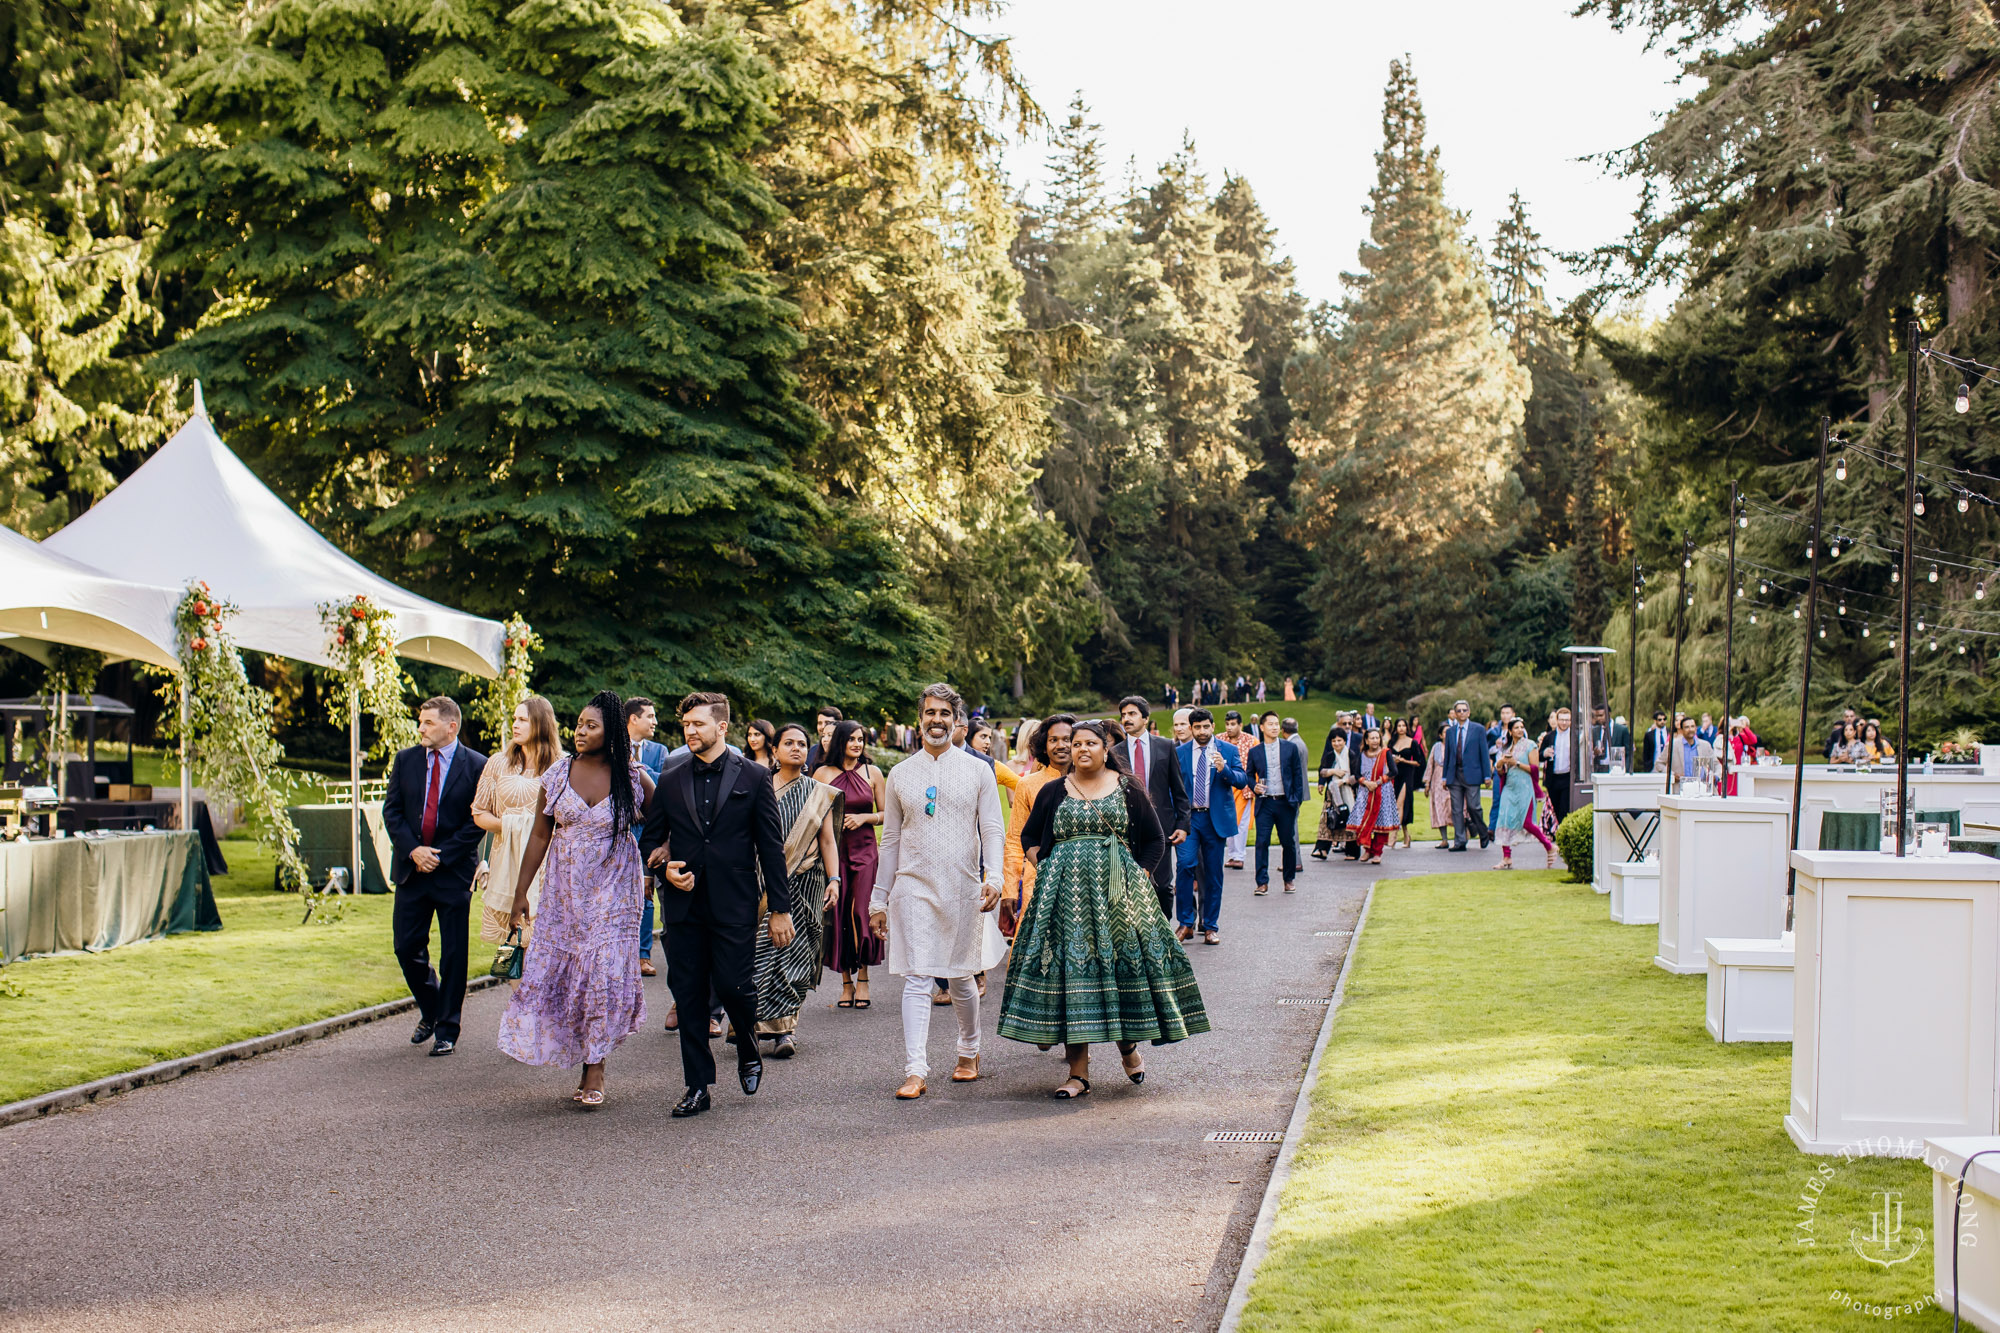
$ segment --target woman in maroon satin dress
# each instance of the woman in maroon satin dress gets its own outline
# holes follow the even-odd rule
[[[860,723],[846,719],[836,724],[826,749],[827,761],[812,776],[839,789],[843,803],[839,840],[841,859],[838,901],[829,911],[824,934],[826,967],[842,973],[842,994],[835,1007],[870,1008],[868,968],[883,963],[886,943],[870,929],[867,907],[874,885],[878,855],[877,827],[883,820],[885,774],[868,760],[865,733]]]

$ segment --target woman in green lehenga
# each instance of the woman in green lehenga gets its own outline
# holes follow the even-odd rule
[[[1167,846],[1149,797],[1120,772],[1105,723],[1078,722],[1071,735],[1071,770],[1066,780],[1044,784],[1021,837],[1025,855],[1037,866],[1035,891],[1014,940],[998,1034],[1043,1047],[1063,1042],[1071,1076],[1051,1094],[1068,1100],[1089,1094],[1089,1044],[1117,1042],[1128,1079],[1138,1085],[1146,1076],[1138,1042],[1164,1044],[1210,1028],[1188,957],[1161,911],[1148,871]]]

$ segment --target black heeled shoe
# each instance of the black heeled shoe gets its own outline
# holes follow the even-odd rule
[[[1063,1086],[1059,1086],[1051,1095],[1054,1099],[1065,1100],[1075,1099],[1088,1095],[1091,1090],[1090,1080],[1081,1076],[1070,1075]],[[1067,1086],[1067,1082],[1074,1082],[1081,1085],[1080,1091],[1071,1091]]]

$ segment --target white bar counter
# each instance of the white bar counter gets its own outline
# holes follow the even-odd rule
[[[2000,1136],[1969,1136],[1926,1139],[1924,1158],[1933,1170],[1933,1289],[1942,1313],[1954,1309],[1953,1252],[1957,1253],[1958,1308],[1965,1324],[1990,1333],[2000,1333],[2000,1245],[1993,1242],[1993,1231],[2000,1222],[2000,1150]],[[1964,1173],[1964,1198],[1955,1212],[1958,1235],[1954,1237],[1954,1197]],[[1995,1153],[1969,1162],[1978,1153]]]
[[[1791,854],[1796,871],[1792,1094],[1784,1128],[1802,1152],[1920,1156],[1926,1136],[1992,1135],[2000,1130],[1996,1097],[1996,1040],[2000,1040],[2000,861],[1967,852],[1932,858],[1886,856],[1877,852],[1813,850]]]
[[[1640,837],[1642,828],[1659,808],[1659,799],[1664,790],[1664,775],[1649,773],[1593,774],[1593,864],[1592,887],[1600,894],[1612,892],[1610,865],[1631,860],[1635,853],[1614,823],[1622,811],[1634,810],[1650,813],[1622,820],[1635,839]]]
[[[1789,809],[1784,802],[1742,797],[1686,797],[1669,795],[1660,798],[1661,825],[1658,840],[1661,867],[1657,966],[1677,974],[1704,974],[1709,966],[1704,942],[1707,937],[1775,940],[1784,933]]]

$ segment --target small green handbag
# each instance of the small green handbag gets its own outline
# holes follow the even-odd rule
[[[499,946],[490,969],[491,976],[504,980],[519,980],[522,976],[527,946],[521,941],[521,930],[517,927],[511,931],[506,941]]]

